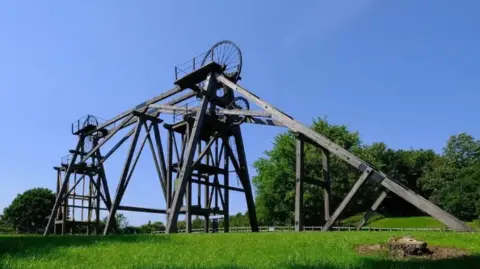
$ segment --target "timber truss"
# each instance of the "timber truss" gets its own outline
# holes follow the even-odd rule
[[[224,231],[229,232],[229,191],[244,192],[252,231],[258,231],[254,200],[249,175],[241,128],[244,123],[285,127],[297,134],[296,153],[296,178],[295,227],[297,231],[303,230],[303,187],[305,183],[321,185],[324,190],[326,224],[322,225],[324,231],[329,230],[366,181],[373,181],[385,188],[357,228],[361,228],[390,192],[397,195],[443,223],[450,228],[459,231],[470,231],[469,226],[440,208],[331,141],[263,100],[239,84],[242,61],[240,49],[230,41],[223,41],[216,44],[207,52],[182,65],[175,68],[176,79],[174,88],[110,119],[101,123],[95,118],[90,116],[73,124],[72,131],[78,138],[77,146],[57,169],[57,196],[44,235],[52,232],[64,234],[76,227],[86,227],[87,234],[93,229],[100,234],[100,210],[108,213],[103,234],[117,230],[115,217],[118,210],[166,214],[166,233],[177,232],[177,222],[180,214],[185,215],[187,232],[191,231],[191,215],[202,216],[205,221],[205,232],[209,231],[209,219],[218,215],[224,218]],[[161,189],[159,193],[164,199],[166,208],[145,208],[122,205],[122,200],[143,149],[147,143],[151,151]],[[342,159],[359,171],[359,178],[337,208],[330,215],[330,161],[332,157]],[[111,196],[103,163],[128,139],[130,144],[115,194]],[[307,178],[303,174],[304,143],[316,146],[322,151],[323,180]],[[121,130],[131,128],[113,147],[107,149],[105,144]],[[234,172],[240,183],[239,187],[231,186],[230,167]],[[179,122],[166,123],[167,116],[183,117]],[[188,107],[184,104],[189,100],[198,100],[198,105]],[[81,210],[81,219],[75,214],[74,209]],[[250,103],[254,103],[258,110],[250,109]]]

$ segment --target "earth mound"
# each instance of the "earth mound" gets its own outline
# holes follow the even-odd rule
[[[411,237],[395,237],[389,239],[386,244],[361,245],[356,248],[357,252],[362,255],[383,254],[391,258],[402,259],[409,259],[414,258],[435,260],[457,258],[465,257],[469,255],[467,251],[459,249],[434,246],[427,247],[427,242],[422,241]]]

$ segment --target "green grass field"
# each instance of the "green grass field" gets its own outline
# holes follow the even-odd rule
[[[431,217],[427,216],[407,217],[401,217],[387,218],[377,214],[372,216],[366,226],[377,228],[447,228],[444,224]],[[356,226],[360,222],[364,215],[356,215],[341,221],[341,224],[345,226]],[[476,228],[480,228],[477,223],[472,222],[468,224],[472,227]]]
[[[409,217],[387,218],[381,218],[376,220],[372,222],[369,226],[381,228],[392,228],[396,227],[409,228],[445,228],[444,224],[431,217],[426,217],[420,216],[422,217]]]
[[[425,240],[431,245],[462,248],[471,252],[472,256],[465,259],[428,261],[410,260],[393,260],[379,255],[371,256],[359,256],[354,249],[357,244],[384,243],[389,237],[403,233],[375,232],[306,232],[302,233],[284,232],[286,233],[204,234],[157,235],[96,237],[78,236],[52,237],[30,236],[0,236],[0,267],[6,269],[29,268],[56,268],[128,268],[132,269],[149,268],[297,268],[306,269],[315,268],[334,269],[347,268],[354,269],[367,268],[384,269],[405,268],[480,268],[480,234],[467,234],[432,232],[424,233],[413,233],[415,237]]]

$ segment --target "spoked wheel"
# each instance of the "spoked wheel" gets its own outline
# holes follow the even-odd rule
[[[84,153],[86,153],[91,152],[89,151],[93,149],[93,136],[86,136],[83,145],[83,149]]]
[[[83,145],[83,149],[85,153],[89,152],[93,147],[93,137],[94,136],[90,135],[86,137],[85,138]],[[97,126],[99,125],[98,120],[95,116],[89,115],[88,115],[85,120],[83,124],[83,126],[84,128],[90,125]]]
[[[237,45],[230,41],[226,40],[217,43],[213,45],[211,49],[207,52],[202,62],[202,66],[208,63],[213,61],[220,65],[224,67],[224,74],[227,78],[235,83],[240,79],[240,75],[242,67],[242,56],[241,51]]]
[[[249,110],[250,108],[248,100],[246,98],[239,96],[237,97],[235,97],[231,103],[228,106],[229,109],[242,110]],[[245,121],[246,117],[242,115],[233,115],[232,117],[233,119],[232,123],[235,125],[239,125]]]
[[[242,55],[239,47],[232,42],[227,40],[223,40],[213,45],[211,49],[206,53],[202,61],[201,66],[205,65],[213,61],[220,65],[224,68],[223,75],[230,80],[235,83],[240,79],[240,75],[242,67]],[[232,101],[234,97],[232,90],[227,87],[223,85],[219,85],[216,91],[216,96],[218,99],[218,105],[225,107],[229,105]],[[198,86],[204,87],[204,81]]]
[[[88,115],[85,120],[83,124],[83,127],[85,127],[89,125],[98,126],[98,121],[96,117],[91,115]]]

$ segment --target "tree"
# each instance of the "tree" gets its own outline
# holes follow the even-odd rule
[[[129,222],[125,215],[122,213],[117,212],[115,215],[116,225],[118,229],[118,232],[123,232],[128,226],[129,228]],[[106,216],[100,223],[100,227],[102,230],[106,226],[107,218]]]
[[[51,212],[51,210],[55,201],[55,195],[51,190],[44,188],[35,188],[26,191],[16,197],[8,207],[4,209],[4,221],[9,225],[20,232],[36,232],[45,227]]]
[[[253,183],[257,194],[256,199],[257,211],[259,222],[265,225],[292,224],[294,216],[295,178],[295,135],[288,131],[275,137],[273,150],[265,152],[265,156],[253,163],[258,175],[253,178]],[[315,119],[312,126],[314,130],[326,136],[349,151],[357,152],[361,151],[361,143],[358,132],[350,132],[346,126],[329,124],[326,119]],[[332,204],[338,205],[358,177],[358,172],[349,165],[342,161],[332,157],[331,162],[332,196]],[[323,204],[323,192],[320,187],[306,184],[304,197],[305,211],[305,224],[317,224],[325,219],[322,212]],[[309,178],[322,179],[322,152],[316,147],[305,144],[305,173]],[[353,205],[353,209],[349,208],[344,214],[348,215],[355,211],[358,205]],[[359,206],[366,208],[366,204]]]
[[[165,226],[161,221],[153,222],[153,224],[150,220],[148,223],[143,225],[139,227],[139,232],[142,233],[148,233],[164,231],[165,230]]]
[[[458,135],[450,137],[445,148],[443,149],[445,157],[449,165],[456,168],[461,169],[466,167],[470,167],[480,162],[480,140],[476,140],[470,135],[466,133],[461,133]]]
[[[477,165],[476,167],[462,175],[458,175],[460,176],[452,182],[448,182],[444,187],[438,190],[435,194],[439,205],[447,211],[464,220],[471,221],[478,218],[480,215],[480,165]]]
[[[5,221],[3,215],[0,215],[0,233],[10,233],[14,231],[11,226],[8,225]]]
[[[349,131],[346,126],[330,124],[324,119],[315,119],[312,128],[365,161],[374,168],[383,172],[414,191],[429,198],[444,197],[446,192],[440,193],[439,190],[447,188],[445,182],[458,177],[457,167],[472,167],[472,164],[477,163],[480,150],[480,143],[467,134],[462,134],[450,138],[443,155],[436,154],[433,150],[416,149],[400,150],[391,149],[385,143],[377,142],[367,145],[362,144],[358,132]],[[253,178],[253,183],[257,194],[256,198],[257,210],[259,221],[262,225],[283,224],[293,225],[295,190],[295,135],[289,131],[275,137],[273,149],[266,152],[264,156],[253,163],[258,175]],[[336,157],[332,156],[330,160],[332,190],[331,199],[332,211],[340,203],[359,176],[359,172],[354,168]],[[324,223],[323,208],[323,192],[320,187],[304,184],[304,225],[320,225]],[[375,182],[367,181],[357,193],[354,201],[348,205],[342,214],[343,218],[365,212],[373,203],[383,189],[381,185]],[[382,205],[381,210],[383,214],[391,216],[408,216],[425,214],[398,196],[389,195]],[[316,147],[306,144],[305,149],[305,177],[322,180],[322,155],[320,150]],[[465,180],[470,185],[472,180]],[[437,200],[440,205],[442,200]]]
[[[129,224],[128,220],[124,215],[123,213],[117,213],[115,216],[116,221],[117,223],[117,227],[121,230],[122,230],[129,226]]]
[[[470,135],[465,133],[461,133],[449,138],[443,150],[442,155],[437,158],[419,181],[419,186],[427,197],[450,213],[464,220],[471,220],[479,217],[480,213],[480,191],[479,187],[480,183],[480,140],[476,140]]]

